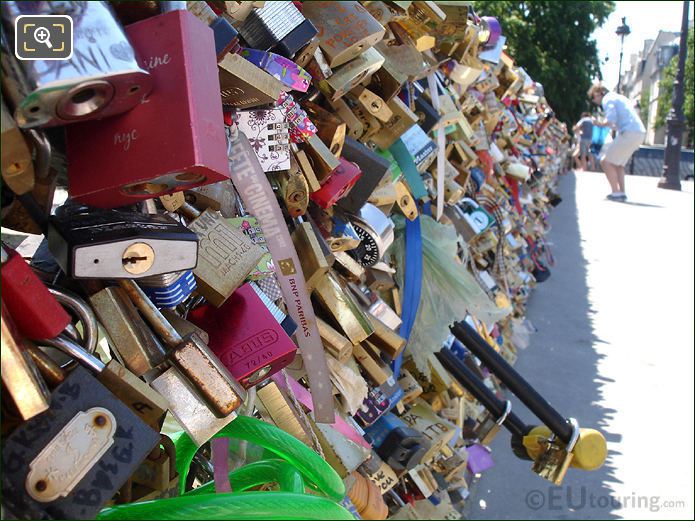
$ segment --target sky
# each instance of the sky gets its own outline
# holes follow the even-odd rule
[[[620,47],[620,39],[615,33],[617,27],[621,25],[621,18],[626,16],[626,23],[632,32],[624,40],[623,72],[629,67],[630,55],[638,52],[642,49],[644,40],[655,38],[659,30],[680,31],[683,1],[616,1],[616,8],[602,27],[594,32],[593,37],[597,42],[598,54],[600,61],[604,61],[607,56],[609,61],[602,63],[602,74],[607,86],[612,89],[616,86],[618,78]],[[693,4],[691,0],[689,11],[689,19],[693,21],[694,9]]]

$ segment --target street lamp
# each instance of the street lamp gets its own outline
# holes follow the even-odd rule
[[[617,88],[617,92],[620,93],[622,69],[623,53],[623,45],[625,36],[630,35],[631,31],[629,27],[626,23],[626,17],[622,17],[622,23],[616,30],[616,34],[621,38],[621,42],[619,64],[619,74]]]
[[[678,62],[678,71],[673,86],[672,106],[667,117],[667,126],[666,147],[664,157],[664,165],[662,175],[657,186],[661,188],[676,190],[681,190],[679,166],[680,167],[681,144],[685,125],[683,113],[684,93],[684,73],[687,50],[687,43],[688,21],[689,2],[685,0],[683,6]]]

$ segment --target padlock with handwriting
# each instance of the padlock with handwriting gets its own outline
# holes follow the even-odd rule
[[[224,180],[230,178],[222,111],[218,98],[217,68],[213,37],[208,27],[193,15],[183,10],[176,10],[129,25],[126,31],[154,80],[153,92],[143,99],[141,104],[127,114],[101,121],[70,126],[67,131],[67,152],[70,196],[92,206],[112,208],[180,190]]]
[[[72,56],[68,59],[56,60],[14,60],[14,54],[9,48],[7,59],[15,63],[6,65],[3,59],[3,82],[15,106],[15,117],[22,128],[54,126],[108,117],[128,111],[137,106],[153,87],[153,79],[146,69],[138,63],[136,52],[122,28],[105,2],[32,3],[14,2],[2,2],[2,15],[8,29],[8,37],[14,34],[12,28],[17,17],[23,15],[69,15],[72,19],[74,39]]]

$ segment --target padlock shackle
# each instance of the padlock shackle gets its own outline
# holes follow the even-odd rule
[[[499,424],[503,426],[514,436],[523,438],[531,429],[515,413],[508,409],[508,401],[501,400],[484,384],[482,380],[455,355],[448,348],[444,348],[434,354],[445,368],[469,392],[498,420],[503,417],[503,421]]]
[[[62,306],[66,307],[75,314],[83,325],[83,331],[82,335],[84,343],[84,349],[89,353],[94,353],[96,349],[98,340],[98,324],[96,316],[93,310],[78,296],[74,293],[66,289],[48,285],[48,290]]]
[[[493,373],[498,377],[500,381],[510,389],[531,411],[535,415],[553,432],[557,435],[562,442],[566,444],[571,441],[573,434],[572,424],[550,405],[548,401],[542,396],[498,353],[485,341],[471,325],[464,321],[454,323],[450,328],[455,337]]]
[[[92,370],[98,374],[104,371],[106,365],[95,356],[89,353],[81,346],[62,334],[57,337],[52,339],[45,339],[41,341],[41,343],[58,349],[78,361],[83,365]]]

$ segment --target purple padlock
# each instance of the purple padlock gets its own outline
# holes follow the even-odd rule
[[[476,443],[465,448],[468,454],[467,469],[473,474],[478,474],[488,470],[494,466],[494,461],[493,461],[490,449],[479,443]]]

